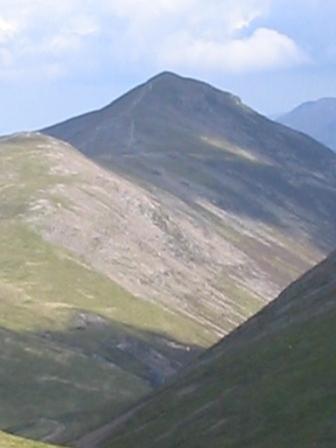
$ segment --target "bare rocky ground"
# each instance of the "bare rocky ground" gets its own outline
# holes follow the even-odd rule
[[[168,308],[184,313],[221,335],[225,334],[265,304],[284,286],[322,256],[322,252],[306,239],[304,233],[298,238],[292,238],[277,228],[259,221],[240,217],[200,198],[196,207],[158,188],[149,191],[126,178],[98,166],[70,147],[50,138],[40,137],[43,141],[40,148],[36,147],[36,157],[42,157],[47,163],[49,176],[59,176],[59,180],[33,199],[25,219],[49,241],[57,244],[71,251],[97,270],[105,274],[134,294],[152,301],[158,301]]]
[[[62,208],[38,218],[37,224],[49,240],[68,247],[94,266],[136,294],[186,314],[216,332],[218,336],[225,334],[258,310],[292,281],[332,250],[335,243],[336,155],[310,138],[271,121],[253,111],[233,95],[196,80],[184,78],[172,73],[162,73],[134,89],[104,108],[53,126],[42,132],[71,143],[85,155],[103,168],[99,169],[86,159],[78,157],[74,171],[86,172],[80,181],[70,187],[55,186],[57,194],[69,197],[74,208]],[[67,168],[66,155],[59,154],[51,163],[61,172]]]

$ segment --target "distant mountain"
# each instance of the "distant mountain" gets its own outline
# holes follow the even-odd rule
[[[319,100],[305,103],[299,106],[292,111],[278,118],[278,121],[292,128],[303,132],[309,135],[336,151],[336,98],[324,98]]]
[[[336,253],[283,292],[275,301],[209,351],[168,386],[110,424],[80,440],[76,446],[82,448],[94,448],[102,446],[106,448],[152,448],[156,447],[165,448],[181,447],[185,448],[224,447],[247,448],[264,448],[272,446],[277,448],[306,447],[333,448],[336,438],[336,428],[334,424],[336,391],[334,338],[336,325]]]
[[[43,132],[69,142],[95,161],[130,183],[133,189],[150,198],[151,203],[119,197],[120,201],[128,201],[130,209],[125,224],[106,245],[87,248],[87,234],[78,234],[77,244],[71,247],[87,260],[88,254],[107,269],[114,262],[109,274],[129,291],[186,314],[221,335],[226,334],[265,304],[314,263],[318,261],[336,245],[336,156],[314,140],[271,121],[250,109],[235,96],[217,89],[205,83],[170,73],[161,73],[102,109],[48,128]],[[63,230],[61,235],[49,230],[49,237],[54,241],[70,241]],[[115,249],[119,257],[118,262],[112,261]],[[113,200],[119,200],[116,193]]]
[[[110,279],[109,272],[114,269],[112,263],[104,268],[90,260],[90,246],[108,251],[109,235],[116,235],[120,226],[125,230],[129,209],[136,222],[140,222],[134,201],[145,207],[147,202],[126,182],[103,170],[67,144],[45,136],[29,134],[0,139],[0,420],[0,429],[42,440],[63,442],[78,436],[91,427],[104,423],[108,415],[112,416],[145,395],[163,382],[196,354],[216,340],[216,335],[176,310],[170,310],[133,295]],[[88,262],[75,252],[76,245],[84,246]],[[114,253],[116,264],[123,259]],[[53,243],[62,236],[62,244]],[[116,244],[123,244],[120,237]]]

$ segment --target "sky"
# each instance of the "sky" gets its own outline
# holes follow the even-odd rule
[[[281,114],[306,101],[328,96],[336,96],[336,0],[16,0],[0,0],[0,134],[39,129],[62,120],[106,105],[131,88],[162,71],[169,71],[206,81],[241,97],[244,102],[267,115]]]

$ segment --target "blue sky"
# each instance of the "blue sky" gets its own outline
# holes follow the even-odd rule
[[[245,102],[263,113],[271,114],[284,112],[304,101],[325,96],[336,96],[336,0],[17,0],[0,0],[0,133],[37,129],[64,119],[105,105],[130,88],[163,70],[170,70],[207,81],[241,96]]]

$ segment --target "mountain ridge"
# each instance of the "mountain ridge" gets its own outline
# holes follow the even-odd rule
[[[205,318],[219,329],[218,321],[214,323],[213,314],[218,314],[223,301],[228,303],[235,317],[223,317],[230,322],[227,328],[233,328],[241,311],[234,303],[255,303],[254,311],[277,293],[310,266],[308,260],[319,261],[336,242],[336,232],[331,224],[335,219],[332,205],[336,194],[335,155],[310,138],[271,121],[244,105],[234,96],[202,82],[168,73],[154,77],[102,109],[44,130],[48,134],[69,142],[98,164],[129,181],[135,187],[147,191],[158,206],[155,216],[156,223],[172,242],[177,251],[179,265],[173,266],[167,258],[162,266],[167,276],[146,276],[145,280],[151,300],[159,300],[168,305],[171,300],[176,301],[181,309],[196,317],[201,306],[205,311]],[[207,289],[204,295],[211,295],[217,308],[209,314],[206,304],[199,297],[205,285]],[[147,252],[143,251],[142,267],[138,266],[134,275],[143,278]],[[186,261],[193,263],[196,276],[191,276],[182,266]],[[181,291],[180,282],[173,284],[181,275],[192,289]],[[184,223],[183,228],[172,225],[181,219]],[[168,247],[162,247],[161,257],[169,253]],[[267,261],[271,256],[274,260],[274,267]]]

